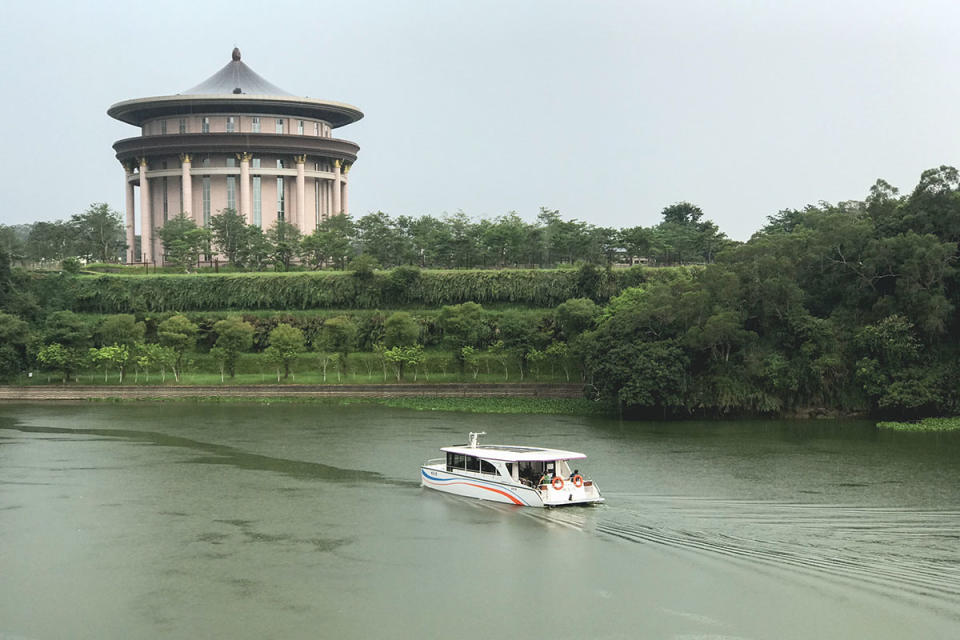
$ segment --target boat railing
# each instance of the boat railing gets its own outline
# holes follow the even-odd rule
[[[430,459],[425,462],[425,466],[429,466],[447,462],[446,461],[446,458],[442,457],[438,458],[436,458]]]

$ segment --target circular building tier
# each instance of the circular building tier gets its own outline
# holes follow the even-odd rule
[[[109,116],[141,128],[141,135],[120,140],[113,145],[117,158],[125,167],[127,262],[163,262],[162,246],[156,230],[182,212],[203,227],[213,215],[230,208],[253,224],[265,229],[282,220],[309,234],[326,217],[348,212],[348,174],[360,148],[353,142],[332,136],[332,130],[363,118],[362,112],[349,104],[294,96],[261,77],[242,61],[239,49],[233,49],[230,62],[205,81],[181,94],[134,99],[115,103],[107,112]],[[142,252],[134,253],[135,208],[139,199]]]

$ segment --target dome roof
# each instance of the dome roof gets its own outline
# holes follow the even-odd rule
[[[224,67],[201,83],[185,91],[180,95],[208,95],[227,94],[234,95],[238,94],[257,95],[290,96],[294,95],[270,83],[242,62],[239,48],[234,48],[231,61],[227,63]]]
[[[363,118],[363,114],[358,108],[344,103],[296,96],[283,90],[264,79],[242,62],[239,49],[235,48],[229,63],[203,82],[179,94],[167,96],[158,96],[121,101],[111,106],[107,112],[111,117],[136,126],[141,126],[148,120],[153,118],[200,113],[247,113],[251,112],[317,118],[328,122],[335,129]]]

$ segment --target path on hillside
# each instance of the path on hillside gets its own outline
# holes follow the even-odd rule
[[[460,397],[464,398],[499,397],[577,398],[584,397],[582,384],[509,383],[492,383],[402,384],[287,385],[257,385],[243,386],[217,385],[195,386],[88,386],[82,385],[0,386],[0,401],[119,399],[154,399],[204,397],[256,398],[285,397],[379,397]]]

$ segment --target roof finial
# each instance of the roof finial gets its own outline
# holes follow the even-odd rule
[[[240,61],[241,59],[241,53],[238,47],[235,47],[232,52],[232,60],[235,61]]]

